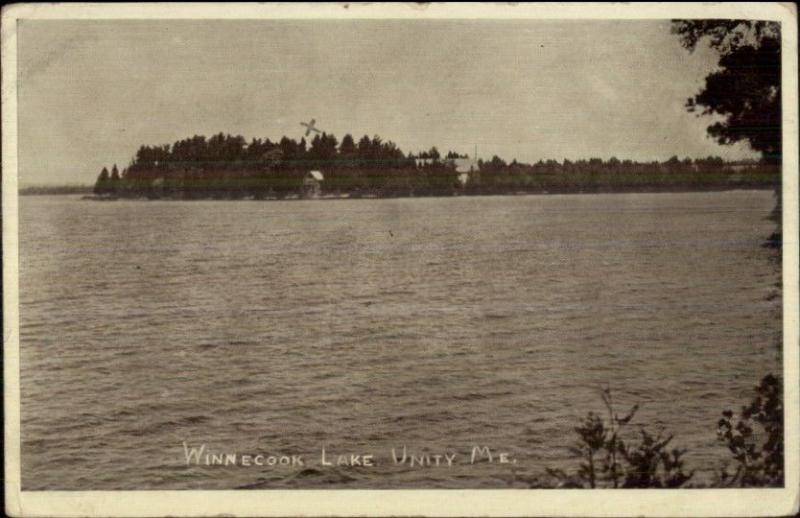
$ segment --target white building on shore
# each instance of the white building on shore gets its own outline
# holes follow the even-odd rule
[[[303,193],[304,197],[318,197],[321,193],[321,187],[324,177],[321,171],[317,170],[310,170],[305,176],[303,180]]]

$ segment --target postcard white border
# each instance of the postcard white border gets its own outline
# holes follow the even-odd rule
[[[800,489],[800,444],[792,439],[785,442],[786,488],[775,489],[580,490],[239,490],[211,491],[20,491],[20,464],[18,254],[16,23],[18,19],[511,19],[623,19],[738,18],[782,21],[783,119],[783,257],[785,438],[800,438],[798,310],[798,178],[797,17],[793,3],[525,4],[331,4],[96,4],[80,4],[19,4],[4,6],[2,13],[2,172],[4,323],[5,474],[6,513],[15,516],[288,516],[773,516],[796,514]]]

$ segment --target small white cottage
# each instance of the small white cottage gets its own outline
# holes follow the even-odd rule
[[[307,197],[318,197],[321,193],[321,187],[324,177],[320,170],[311,170],[305,175],[303,183],[303,194]]]

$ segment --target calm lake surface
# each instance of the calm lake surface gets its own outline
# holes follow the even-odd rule
[[[780,369],[779,265],[761,244],[775,229],[767,217],[775,202],[770,190],[703,193],[571,195],[267,202],[84,201],[70,196],[27,196],[20,199],[20,284],[23,489],[197,489],[309,487],[522,487],[520,477],[543,473],[546,467],[568,467],[575,426],[587,411],[604,411],[597,389],[609,384],[623,413],[633,402],[643,405],[634,422],[675,433],[674,445],[688,449],[685,460],[701,482],[730,457],[715,435],[719,412],[746,404],[763,374]],[[221,453],[303,456],[306,466],[187,466],[183,443]],[[405,445],[409,453],[459,453],[452,468],[394,466],[390,450]],[[376,467],[320,467],[322,446],[329,454],[373,454]],[[476,445],[507,453],[517,464],[469,463],[471,448]]]

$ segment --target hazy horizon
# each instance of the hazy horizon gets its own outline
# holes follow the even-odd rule
[[[691,54],[681,47],[668,21],[358,20],[325,21],[273,20],[124,20],[24,20],[19,23],[19,182],[21,186],[92,184],[103,165],[125,167],[140,145],[163,145],[197,134],[209,136],[221,132],[252,138],[302,137],[300,122],[315,118],[318,128],[338,136],[378,135],[397,144],[405,153],[432,147],[472,154],[477,144],[479,158],[499,157],[532,163],[542,159],[618,158],[645,161],[718,155],[729,161],[759,156],[745,145],[719,146],[705,134],[711,119],[687,113],[684,100],[699,90],[707,74],[716,67],[717,56],[702,46]]]

